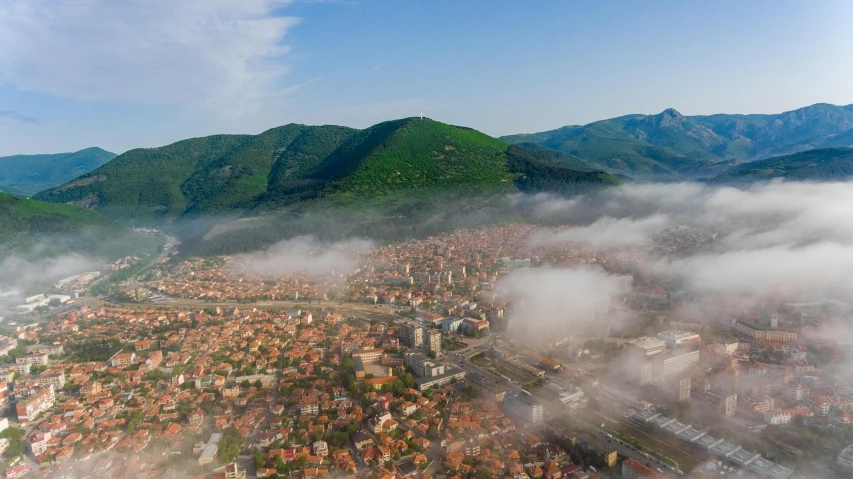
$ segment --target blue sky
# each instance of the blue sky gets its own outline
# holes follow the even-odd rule
[[[686,114],[780,112],[819,102],[853,104],[853,1],[740,1],[686,2],[458,0],[390,1],[232,0],[0,0],[0,154],[66,152],[95,145],[120,153],[130,148],[159,146],[188,137],[219,133],[255,133],[289,122],[365,127],[380,121],[423,113],[437,120],[473,127],[493,135],[544,130],[632,113],[656,113],[671,106]]]

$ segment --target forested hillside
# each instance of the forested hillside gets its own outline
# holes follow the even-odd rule
[[[460,225],[480,224],[463,216],[480,213],[508,193],[523,191],[551,191],[575,193],[617,184],[619,180],[607,173],[578,166],[579,159],[534,145],[512,146],[473,129],[449,125],[427,119],[408,118],[380,123],[364,130],[333,126],[283,125],[255,136],[223,135],[185,140],[161,148],[130,150],[97,170],[37,196],[41,200],[86,206],[127,225],[174,228],[186,242],[181,250],[196,252],[232,252],[256,248],[283,238],[304,233],[332,237],[344,234],[387,240],[438,232]],[[505,211],[498,211],[488,221],[505,216]]]
[[[843,181],[853,178],[853,148],[828,148],[811,150],[790,155],[775,157],[753,162],[734,168],[729,172],[714,178],[713,182],[722,183],[749,183],[779,178],[790,181]]]
[[[70,153],[25,155],[19,155],[0,157],[0,191],[19,196],[30,196],[40,191],[59,186],[82,175],[86,174],[113,159],[117,155],[96,147]]]
[[[434,201],[446,194],[462,190],[479,191],[484,194],[517,191],[522,174],[525,189],[563,181],[602,186],[614,183],[612,177],[592,174],[571,175],[573,164],[553,157],[549,158],[534,150],[524,153],[527,159],[543,158],[537,168],[520,170],[517,158],[510,164],[507,144],[475,130],[453,126],[427,119],[410,118],[381,123],[364,130],[333,126],[284,125],[254,136],[223,135],[185,140],[160,148],[131,150],[92,172],[62,186],[37,195],[36,199],[87,206],[126,224],[163,226],[175,220],[206,216],[240,216],[269,211],[381,202],[427,190]],[[530,175],[544,174],[543,164],[561,165],[559,177],[533,185]]]
[[[119,225],[100,214],[90,210],[72,205],[54,204],[20,198],[0,193],[0,257],[16,254],[26,255],[35,253],[41,256],[50,256],[70,252],[108,257],[114,257],[149,250],[153,251],[160,243],[156,238],[139,235]]]

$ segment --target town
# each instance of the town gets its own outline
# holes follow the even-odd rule
[[[561,230],[523,225],[459,231],[427,239],[380,245],[354,254],[358,267],[318,276],[300,272],[256,274],[240,269],[241,257],[185,258],[173,253],[141,263],[139,258],[67,278],[11,307],[2,325],[0,402],[8,412],[0,424],[5,477],[277,477],[454,478],[575,479],[601,477],[655,478],[732,476],[781,479],[853,474],[853,393],[843,361],[853,355],[853,344],[830,333],[853,314],[846,297],[799,302],[780,294],[761,297],[696,293],[650,271],[647,263],[657,256],[686,254],[708,241],[702,232],[674,228],[658,235],[652,248],[628,246],[598,247],[541,240]],[[607,275],[623,287],[607,306],[578,314],[584,319],[560,329],[561,317],[539,322],[524,313],[534,307],[500,294],[502,278],[542,267],[583,269]],[[144,263],[110,289],[96,289],[129,264]]]

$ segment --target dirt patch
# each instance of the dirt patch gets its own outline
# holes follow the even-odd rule
[[[84,186],[90,184],[101,181],[104,181],[108,178],[104,175],[97,175],[91,177],[81,178],[68,183],[62,186],[57,188],[56,191],[63,191],[67,189],[80,186]]]

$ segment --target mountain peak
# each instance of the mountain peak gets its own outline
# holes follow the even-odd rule
[[[661,127],[675,126],[679,124],[684,120],[684,116],[679,112],[673,108],[668,108],[659,114],[654,116],[653,118],[656,124]]]

